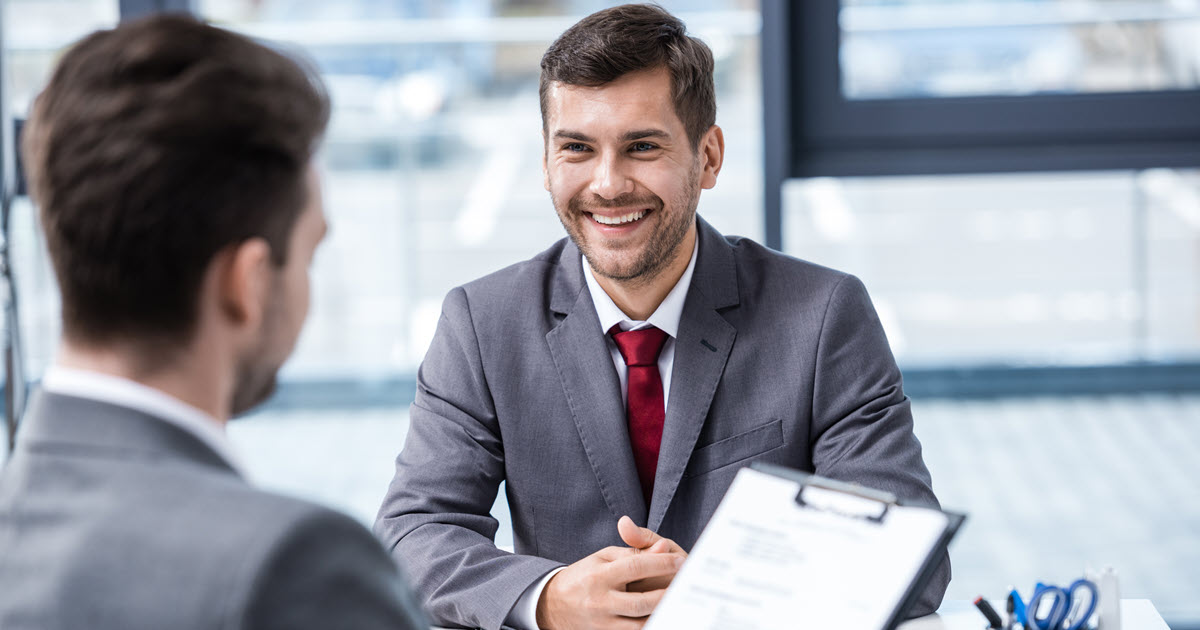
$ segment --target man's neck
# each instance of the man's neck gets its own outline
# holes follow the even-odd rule
[[[697,229],[694,224],[688,234],[679,245],[669,265],[654,276],[646,279],[640,278],[624,281],[612,279],[592,272],[599,285],[623,313],[635,321],[645,321],[656,311],[662,302],[675,286],[689,265],[697,236]]]
[[[222,392],[223,387],[227,388],[232,384],[224,384],[204,367],[205,361],[183,361],[155,362],[152,369],[141,352],[118,347],[91,347],[72,343],[63,339],[56,362],[60,366],[99,373],[129,380],[162,392],[206,413],[223,426],[229,417],[228,394]]]

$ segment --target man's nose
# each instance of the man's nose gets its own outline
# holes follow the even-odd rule
[[[633,182],[626,170],[619,156],[610,153],[603,156],[597,161],[591,184],[589,188],[592,193],[601,198],[608,199],[614,199],[624,194],[633,192]]]

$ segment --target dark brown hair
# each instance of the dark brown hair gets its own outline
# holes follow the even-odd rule
[[[306,168],[328,121],[329,101],[315,73],[286,56],[243,37],[183,16],[159,15],[88,35],[64,54],[44,92],[37,98],[24,138],[25,163],[61,291],[64,336],[84,343],[147,339],[178,344],[188,341],[195,326],[200,282],[213,257],[226,247],[260,236],[269,243],[275,265],[286,262],[288,238],[306,202]]]
[[[650,4],[629,4],[606,9],[590,15],[568,29],[551,45],[542,58],[539,92],[544,132],[547,124],[548,92],[551,82],[591,87],[604,85],[632,72],[664,67],[670,72],[675,113],[683,124],[694,150],[698,149],[703,136],[715,122],[716,107],[713,77],[714,63],[711,51],[701,40],[687,35],[685,24],[660,7]]]

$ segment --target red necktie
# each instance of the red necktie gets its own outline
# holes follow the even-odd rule
[[[668,336],[663,330],[651,327],[631,331],[621,332],[617,325],[609,331],[628,367],[627,386],[627,420],[633,453],[645,500],[648,506],[652,495],[665,417],[664,391],[658,364],[658,356]]]

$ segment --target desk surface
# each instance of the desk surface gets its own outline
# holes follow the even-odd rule
[[[988,626],[979,611],[970,601],[951,600],[942,602],[942,607],[937,609],[936,613],[900,624],[899,630],[980,630]],[[1170,630],[1149,599],[1122,599],[1121,604],[1121,630]],[[448,630],[435,625],[433,630]],[[1004,610],[1002,606],[996,610]]]
[[[982,615],[970,601],[953,600],[944,602],[938,613],[900,624],[899,630],[980,630],[987,625]],[[1125,630],[1170,630],[1149,599],[1123,599],[1121,603],[1121,627]],[[996,609],[1003,610],[1001,605]],[[992,602],[995,607],[998,602]]]
[[[981,614],[970,601],[950,600],[945,601],[937,613],[902,623],[897,630],[980,630],[988,626]],[[1151,602],[1145,599],[1122,599],[1121,610],[1122,626],[1123,630],[1170,630]],[[435,626],[434,630],[447,630]],[[1003,610],[1002,606],[997,610]]]

